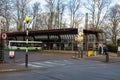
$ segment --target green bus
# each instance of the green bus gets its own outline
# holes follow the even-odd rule
[[[41,51],[42,49],[42,42],[40,41],[27,41],[29,42],[25,41],[8,41],[8,45],[6,49],[12,51],[19,50],[23,51],[27,50],[32,51],[36,50]]]

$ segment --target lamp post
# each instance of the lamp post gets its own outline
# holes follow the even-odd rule
[[[26,16],[25,20],[27,24],[26,27],[26,48],[25,61],[25,66],[27,69],[28,65],[28,32],[29,34],[28,28],[28,24],[30,20],[30,17]]]

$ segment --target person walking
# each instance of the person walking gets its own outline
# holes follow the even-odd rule
[[[102,54],[102,44],[99,44],[98,46],[98,50],[99,54]]]
[[[108,54],[108,49],[106,45],[104,43],[103,48],[103,54],[106,55]]]

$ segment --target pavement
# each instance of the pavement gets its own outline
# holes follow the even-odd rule
[[[84,57],[84,59],[89,60],[93,60],[97,61],[106,62],[106,55],[102,55],[98,54],[96,56]],[[116,53],[113,53],[109,52],[109,61],[106,63],[115,63],[120,62],[120,57],[118,57]]]
[[[26,66],[20,65],[17,63],[0,63],[0,73],[3,72],[10,72],[23,71],[28,71],[32,69],[33,68],[27,67],[28,68],[24,67]]]
[[[9,72],[22,71],[28,71],[33,69],[30,67],[27,68],[23,65],[18,65],[21,63],[8,62],[6,63],[0,63],[0,72]],[[98,54],[95,56],[86,57],[88,56],[84,55],[82,59],[79,60],[85,59],[83,60],[94,60],[99,61],[106,62],[106,55],[98,55]],[[120,62],[120,57],[116,56],[118,55],[114,53],[109,53],[109,62],[107,63],[114,63],[112,62],[116,63],[114,62]],[[70,54],[68,54],[64,55],[63,53],[63,56],[66,56]],[[52,54],[50,55],[54,55],[54,53]],[[73,52],[72,54],[74,55]],[[33,54],[32,57],[33,59]],[[72,60],[72,55],[71,58]],[[67,56],[69,57],[71,56]],[[78,59],[77,57],[76,59]],[[55,53],[55,54],[56,54],[57,53]]]

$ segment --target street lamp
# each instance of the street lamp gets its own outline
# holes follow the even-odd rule
[[[25,18],[26,24],[27,22],[26,29],[26,49],[25,62],[25,66],[27,69],[28,65],[28,35],[29,31],[28,33],[28,27],[29,25],[28,24],[30,20],[30,17],[26,16]]]
[[[6,21],[6,19],[4,17],[0,16],[0,32],[1,36],[0,39],[1,37],[0,42],[0,46],[1,44],[0,49],[0,61],[3,62],[4,60],[4,55],[3,48],[4,46],[2,38],[2,30]]]

